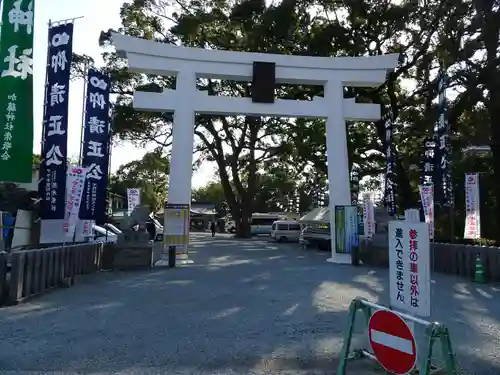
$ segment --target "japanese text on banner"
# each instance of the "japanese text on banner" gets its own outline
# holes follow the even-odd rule
[[[108,177],[110,135],[109,112],[109,104],[110,83],[109,76],[103,74],[93,69],[89,69],[87,80],[87,89],[85,122],[82,157],[82,165],[87,169],[87,173],[80,214],[80,219],[95,220],[98,225],[105,221],[106,213],[106,193]]]
[[[364,231],[364,235],[369,238],[373,236],[375,233],[374,197],[374,192],[368,192],[363,194],[363,211]]]
[[[392,112],[390,111],[386,114],[385,129],[385,140],[384,144],[386,157],[386,171],[385,178],[384,201],[388,212],[390,216],[396,215],[395,183],[396,181],[395,169],[394,156],[393,144],[392,140],[393,136],[393,131]]]
[[[140,205],[140,193],[141,189],[137,188],[129,188],[128,187],[127,192],[128,213],[129,217],[134,210],[136,206]]]
[[[423,149],[423,153],[420,165],[420,185],[433,184],[435,175],[435,159],[436,155],[435,153],[436,143],[434,139],[430,137],[426,137],[424,141]]]
[[[65,207],[67,159],[68,102],[69,96],[70,69],[72,56],[73,24],[69,23],[49,28],[49,37],[47,73],[47,81],[45,95],[44,128],[43,138],[44,142],[40,170],[39,192],[41,197],[41,219],[65,219]]]
[[[439,188],[439,201],[443,207],[448,207],[453,204],[453,190],[451,182],[450,151],[450,145],[449,134],[450,132],[448,118],[448,105],[446,95],[446,91],[449,79],[447,75],[444,71],[440,71],[438,79],[438,95],[439,117],[436,127],[436,144],[437,152],[436,156]]]
[[[7,181],[23,183],[31,183],[32,179],[33,131],[33,62],[34,0],[4,0],[0,31],[1,38],[0,53],[0,181]]]
[[[389,251],[390,273],[390,301],[391,307],[397,310],[403,310],[414,315],[426,317],[430,316],[430,260],[428,228],[427,223],[403,221],[391,221],[389,224]]]
[[[66,192],[66,207],[63,227],[64,231],[69,239],[73,237],[78,219],[78,215],[82,196],[86,173],[85,168],[79,167],[71,167],[68,173]]]
[[[477,239],[481,238],[480,217],[479,183],[479,178],[478,174],[466,174],[465,179],[465,192],[466,210],[466,214],[464,234],[464,239]]]
[[[351,185],[351,204],[354,205],[358,205],[359,191],[359,169],[353,166],[351,173],[350,179]]]

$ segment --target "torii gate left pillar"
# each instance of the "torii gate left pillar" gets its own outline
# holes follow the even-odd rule
[[[238,115],[310,118],[325,118],[329,189],[329,202],[332,255],[329,261],[336,263],[351,263],[350,254],[335,252],[335,206],[351,204],[346,127],[346,121],[375,121],[380,119],[380,105],[355,103],[354,99],[343,99],[343,87],[375,87],[385,82],[387,72],[396,68],[399,55],[395,54],[379,56],[330,58],[326,57],[296,56],[211,50],[175,46],[117,34],[112,35],[117,52],[125,54],[128,59],[129,70],[134,72],[177,77],[176,90],[165,89],[162,93],[134,92],[134,109],[159,112],[174,112],[173,139],[169,184],[169,203],[190,204],[191,196],[192,160],[194,137],[195,113],[233,116]],[[276,83],[320,85],[324,87],[324,97],[316,97],[311,101],[277,100],[273,104],[255,103],[249,98],[218,96],[209,96],[207,92],[196,91],[196,78],[207,78],[251,82],[253,62],[270,62],[275,64]],[[168,263],[164,260],[158,264]]]

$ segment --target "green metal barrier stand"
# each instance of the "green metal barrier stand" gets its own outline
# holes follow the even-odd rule
[[[435,322],[431,323],[409,315],[397,312],[386,307],[372,303],[358,297],[351,302],[348,312],[348,326],[344,336],[344,340],[339,363],[337,371],[337,375],[346,375],[346,369],[348,361],[364,358],[369,358],[376,361],[375,357],[368,349],[357,349],[351,350],[351,343],[356,320],[357,312],[362,310],[365,327],[368,327],[368,323],[373,311],[382,310],[391,311],[397,313],[401,318],[426,326],[427,346],[425,362],[420,371],[416,368],[411,374],[430,375],[437,373],[449,375],[458,375],[450,337],[448,329],[442,324]],[[433,350],[436,340],[440,342],[444,365],[444,368],[438,368],[432,365],[432,360]]]

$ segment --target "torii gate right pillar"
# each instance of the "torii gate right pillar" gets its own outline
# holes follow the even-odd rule
[[[329,112],[326,121],[326,142],[329,191],[329,215],[331,239],[331,257],[328,261],[334,263],[347,264],[351,264],[351,254],[336,253],[335,206],[343,206],[351,204],[349,162],[347,144],[347,140],[346,123],[343,105],[344,100],[343,95],[343,85],[342,81],[336,80],[330,80],[325,83],[324,92],[325,104],[328,104]]]

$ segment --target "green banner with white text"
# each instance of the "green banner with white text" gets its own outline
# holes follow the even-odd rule
[[[34,23],[34,0],[2,0],[3,4],[0,46],[0,181],[27,183],[32,182],[33,128],[33,45]]]

